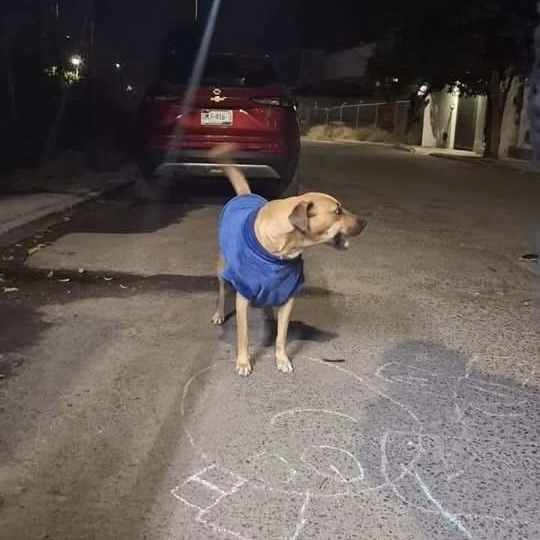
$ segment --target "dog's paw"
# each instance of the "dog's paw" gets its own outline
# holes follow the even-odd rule
[[[215,325],[220,325],[224,324],[225,320],[225,316],[223,314],[219,313],[215,313],[213,317],[212,318],[212,324]]]
[[[294,370],[292,365],[288,358],[281,358],[276,361],[277,365],[277,369],[281,372],[286,373],[292,373]]]
[[[249,362],[243,362],[237,361],[236,364],[236,372],[238,375],[246,377],[247,376],[251,373],[252,369],[252,368]]]

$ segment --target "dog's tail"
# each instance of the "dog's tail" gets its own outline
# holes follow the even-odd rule
[[[232,160],[232,154],[237,148],[237,146],[231,143],[222,143],[210,150],[209,155],[212,158],[222,165],[225,173],[229,179],[237,195],[248,194],[252,192],[244,174],[239,168],[235,166]]]

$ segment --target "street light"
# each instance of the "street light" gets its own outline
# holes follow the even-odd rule
[[[82,67],[83,63],[82,57],[78,54],[74,54],[70,56],[69,61],[73,68],[72,72],[66,71],[66,77],[72,77],[74,81],[79,81],[80,77],[80,71]]]
[[[80,55],[75,55],[72,55],[69,60],[72,65],[77,68],[79,68],[82,64],[82,59]]]

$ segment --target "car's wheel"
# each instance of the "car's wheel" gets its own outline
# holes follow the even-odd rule
[[[297,169],[290,181],[281,180],[270,185],[266,185],[262,190],[262,193],[270,199],[280,199],[298,195],[299,193],[299,173]]]
[[[295,196],[299,194],[300,185],[299,172],[297,168],[295,172],[289,183],[283,186],[283,184],[279,190],[278,198],[285,198]]]
[[[149,173],[147,171],[139,170],[136,181],[135,188],[137,198],[147,202],[162,202],[166,200],[169,193],[170,193],[172,181],[171,179],[163,176]]]

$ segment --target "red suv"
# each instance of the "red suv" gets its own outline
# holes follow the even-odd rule
[[[297,167],[300,148],[300,131],[295,102],[279,80],[271,60],[264,56],[213,53],[208,57],[199,86],[195,91],[192,108],[185,113],[181,110],[191,74],[192,62],[184,62],[172,55],[165,64],[160,82],[150,87],[142,103],[138,123],[138,161],[146,187],[152,189],[163,176],[204,177],[223,176],[223,171],[219,165],[209,161],[208,150],[221,141],[234,142],[239,147],[234,159],[256,189],[260,180],[270,196],[288,196],[298,193]]]

